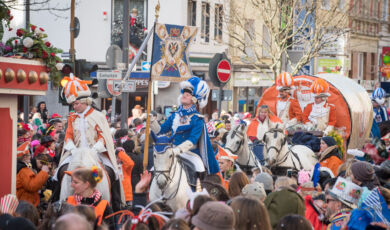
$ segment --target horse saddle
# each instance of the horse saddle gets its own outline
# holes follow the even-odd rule
[[[187,178],[187,180],[190,186],[196,186],[196,182],[198,177],[198,173],[201,173],[205,171],[205,169],[203,163],[200,158],[198,159],[193,159],[196,157],[183,153],[178,155],[179,162],[182,166],[186,172]],[[197,161],[199,160],[200,162]],[[201,162],[201,166],[200,164]]]

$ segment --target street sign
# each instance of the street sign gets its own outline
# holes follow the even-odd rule
[[[128,80],[124,82],[120,81],[114,81],[114,83],[113,87],[114,91],[127,92],[135,92],[136,90],[136,85],[135,81]]]
[[[107,80],[109,79],[113,80],[111,79],[121,80],[122,78],[122,72],[118,70],[113,70],[103,71],[99,70],[101,71],[97,71],[97,76],[98,80],[107,79]]]
[[[61,52],[61,57],[64,58],[70,58],[70,56],[71,56],[69,52],[63,52],[62,54]]]
[[[231,66],[228,60],[224,59],[223,59],[218,63],[217,68],[217,76],[220,82],[225,83],[227,83],[229,81],[231,74]]]
[[[223,90],[222,101],[232,101],[232,97],[233,93],[232,90]],[[220,90],[216,89],[213,89],[211,93],[212,93],[211,96],[211,100],[214,101],[218,101],[219,99],[220,94]]]
[[[109,93],[113,96],[117,96],[121,95],[121,92],[119,91],[114,90],[114,83],[117,82],[118,82],[118,81],[118,80],[111,79],[107,79],[106,86]],[[119,83],[120,81],[119,79]]]
[[[231,72],[231,66],[230,62],[225,53],[216,53],[209,63],[209,77],[214,86],[219,87],[223,87],[230,80]]]
[[[144,61],[143,61],[141,65],[141,70],[144,71],[150,71],[151,63],[152,62]]]

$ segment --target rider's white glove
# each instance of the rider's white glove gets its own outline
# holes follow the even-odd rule
[[[71,152],[71,153],[77,149],[72,140],[68,140],[64,146],[63,145],[64,150]]]
[[[309,131],[313,128],[313,124],[311,122],[307,122],[307,124],[306,122],[304,126],[305,130]]]
[[[157,121],[157,119],[154,119],[152,122],[152,118],[151,116],[150,126],[151,130],[156,134],[158,134],[160,132],[161,128]]]
[[[188,140],[185,141],[181,144],[175,147],[174,147],[172,151],[176,154],[185,153],[185,152],[189,152],[193,147],[194,146],[192,142]]]
[[[97,141],[93,147],[91,148],[94,150],[98,153],[101,153],[107,151],[107,150],[104,145],[102,141]]]

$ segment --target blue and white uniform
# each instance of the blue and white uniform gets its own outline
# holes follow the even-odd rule
[[[371,96],[372,101],[374,101],[380,106],[375,108],[373,108],[374,116],[374,121],[378,124],[379,124],[385,121],[388,121],[389,119],[387,112],[387,108],[384,106],[386,93],[383,88],[378,88],[374,90]]]
[[[190,108],[184,109],[182,105],[180,105],[177,111],[172,113],[168,118],[161,126],[154,120],[150,125],[154,133],[161,134],[165,134],[170,133],[173,138],[174,151],[184,157],[195,163],[195,167],[200,165],[203,170],[199,168],[195,170],[200,173],[206,168],[209,174],[214,174],[219,172],[219,166],[214,153],[211,142],[208,135],[206,125],[201,114],[197,111],[196,106],[197,104],[201,108],[206,107],[210,90],[206,82],[197,77],[193,77],[185,81],[180,82],[181,94],[179,97],[179,105],[181,102],[181,98],[184,92],[191,94],[193,103]]]
[[[178,146],[186,141],[190,141],[193,145],[190,151],[200,156],[206,168],[210,174],[219,173],[219,168],[218,163],[215,157],[203,118],[196,109],[194,104],[190,109],[184,109],[181,105],[176,112],[172,113],[164,123],[160,126],[161,128],[159,134],[165,134],[171,132],[171,135],[173,135],[173,145]]]

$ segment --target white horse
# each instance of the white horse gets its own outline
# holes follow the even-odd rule
[[[154,176],[151,184],[149,196],[150,200],[153,201],[161,199],[165,202],[175,211],[180,208],[184,208],[188,200],[187,191],[192,191],[187,180],[187,175],[185,170],[180,162],[178,154],[175,154],[172,150],[172,138],[165,136],[155,136],[153,132],[151,133],[155,143],[153,156],[154,160]]]
[[[310,171],[318,161],[315,156],[315,153],[309,148],[303,145],[295,145],[289,146],[287,142],[287,138],[282,129],[274,128],[265,133],[263,139],[265,146],[264,157],[266,160],[267,165],[271,170],[277,168],[292,169],[298,171],[302,169]]]
[[[103,200],[111,201],[111,194],[109,189],[110,187],[110,180],[108,174],[105,170],[99,158],[97,153],[93,150],[88,148],[78,148],[72,151],[70,162],[65,170],[70,172],[78,168],[82,168],[83,167],[88,168],[92,168],[92,166],[96,166],[101,169],[102,169],[103,173],[103,177],[101,182],[97,184],[97,189],[101,192]],[[62,178],[60,196],[60,200],[62,201],[67,199],[67,197],[73,195],[73,190],[71,186],[71,176],[65,173]]]
[[[246,124],[242,123],[230,130],[226,138],[226,142],[225,149],[229,150],[232,153],[237,155],[237,159],[236,162],[240,168],[247,173],[254,167],[260,167],[261,165],[251,150],[250,150],[248,142],[248,138],[246,134],[247,128]]]

